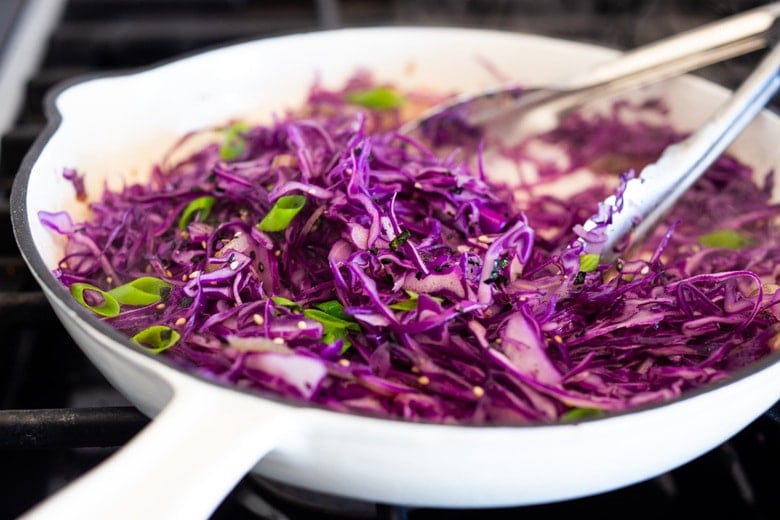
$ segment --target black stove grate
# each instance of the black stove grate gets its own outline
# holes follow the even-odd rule
[[[65,3],[61,19],[49,37],[42,63],[28,82],[15,124],[0,137],[0,206],[5,224],[0,226],[0,323],[5,324],[0,356],[0,507],[0,516],[13,519],[114,452],[149,421],[118,394],[86,359],[56,319],[18,253],[10,226],[8,197],[13,179],[24,155],[43,127],[42,101],[46,91],[59,81],[84,73],[138,67],[212,45],[258,37],[344,26],[395,25],[453,25],[509,29],[626,48],[762,3],[731,0],[707,7],[695,1],[633,0],[552,0],[543,3],[530,0],[288,0],[284,2],[241,0],[70,0]],[[545,518],[555,514],[595,513],[602,518],[681,516],[752,519],[780,518],[780,497],[776,496],[777,465],[780,460],[780,420],[770,411],[726,443],[677,470],[633,486],[592,497],[555,504],[520,508],[455,511],[406,508],[346,501],[247,477],[212,515],[215,520],[231,518],[410,518]],[[733,88],[755,60],[749,56],[706,69],[702,75]]]

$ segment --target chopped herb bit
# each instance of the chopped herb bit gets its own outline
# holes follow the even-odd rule
[[[118,315],[120,311],[120,306],[116,299],[110,294],[93,285],[86,283],[75,283],[70,286],[70,291],[73,297],[81,304],[99,315],[106,317],[114,317]]]
[[[494,270],[484,282],[484,283],[491,284],[497,286],[507,285],[509,280],[506,276],[495,271]]]
[[[509,257],[505,255],[493,261],[493,268],[488,278],[483,283],[492,284],[496,286],[507,285],[509,280],[501,271],[507,268],[510,262]]]
[[[323,342],[331,344],[340,339],[343,341],[340,353],[343,354],[352,344],[348,337],[348,331],[358,332],[361,330],[359,324],[343,313],[343,306],[338,302],[334,301],[330,301],[317,305],[321,308],[315,309],[304,309],[303,313],[305,317],[317,321],[323,325]],[[339,314],[345,318],[342,318],[336,314]],[[328,310],[322,310],[323,307]]]
[[[342,304],[337,300],[331,300],[315,304],[315,307],[331,316],[344,320],[351,320],[351,317],[344,313],[344,308]]]
[[[341,319],[318,309],[304,309],[303,312],[304,316],[319,322],[328,327],[348,330],[359,331],[360,329],[359,324],[354,321]]]
[[[163,325],[154,325],[139,332],[132,337],[133,341],[153,353],[159,353],[173,346],[180,338],[180,334],[175,330]]]
[[[406,101],[405,97],[395,90],[388,87],[381,86],[370,89],[353,91],[346,94],[347,101],[356,104],[364,106],[371,109],[382,110],[387,110],[397,108],[403,105]]]
[[[144,276],[108,291],[120,304],[140,306],[147,305],[160,302],[166,299],[170,292],[171,288],[171,284],[159,278]]]
[[[327,344],[333,344],[338,340],[342,340],[342,346],[340,350],[340,355],[346,353],[352,345],[352,343],[345,331],[338,329],[334,329],[325,331],[322,338],[322,341]]]
[[[301,195],[292,195],[280,197],[265,217],[261,221],[257,227],[262,231],[274,232],[286,229],[293,219],[301,210],[304,206],[306,202],[306,197]]]
[[[193,200],[187,205],[181,215],[178,225],[180,230],[186,230],[189,223],[197,216],[198,220],[203,221],[207,218],[216,200],[213,196],[203,196]]]
[[[392,251],[396,251],[404,245],[408,240],[410,236],[410,232],[408,230],[404,230],[389,242],[389,247]]]
[[[598,267],[600,258],[600,254],[591,253],[580,255],[580,272],[586,273],[595,271]]]
[[[704,246],[708,247],[732,249],[736,250],[741,249],[751,243],[751,239],[738,231],[729,229],[717,230],[699,237],[699,243]]]

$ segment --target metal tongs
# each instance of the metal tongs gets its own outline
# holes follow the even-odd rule
[[[780,2],[775,2],[723,19],[635,49],[583,72],[546,86],[525,88],[516,84],[502,85],[475,93],[462,95],[432,108],[419,117],[405,123],[400,129],[400,133],[409,134],[428,128],[434,131],[437,123],[455,117],[459,122],[472,127],[479,127],[495,120],[507,121],[523,135],[538,133],[554,128],[566,114],[590,101],[666,79],[766,47],[774,24],[780,13]]]
[[[589,218],[583,225],[584,231],[591,231],[607,222],[605,228],[580,239],[585,253],[599,253],[602,264],[613,261],[638,244],[666,214],[681,196],[710,166],[763,108],[780,87],[780,46],[775,46],[762,60],[758,66],[744,82],[707,122],[686,139],[668,147],[656,162],[646,166],[638,176],[628,181],[622,194],[622,201],[617,205],[614,194],[601,203],[597,214]]]

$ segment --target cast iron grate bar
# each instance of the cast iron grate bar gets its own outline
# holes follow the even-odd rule
[[[31,410],[0,410],[0,449],[39,448],[116,447],[125,444],[147,424],[149,419],[133,407],[99,407],[92,408],[39,409]]]

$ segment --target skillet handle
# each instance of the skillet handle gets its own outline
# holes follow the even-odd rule
[[[286,435],[292,431],[291,408],[202,382],[186,383],[186,391],[175,391],[173,398],[157,417],[125,446],[85,475],[23,515],[23,520],[106,519],[134,519],[172,518],[207,519],[243,476]]]

